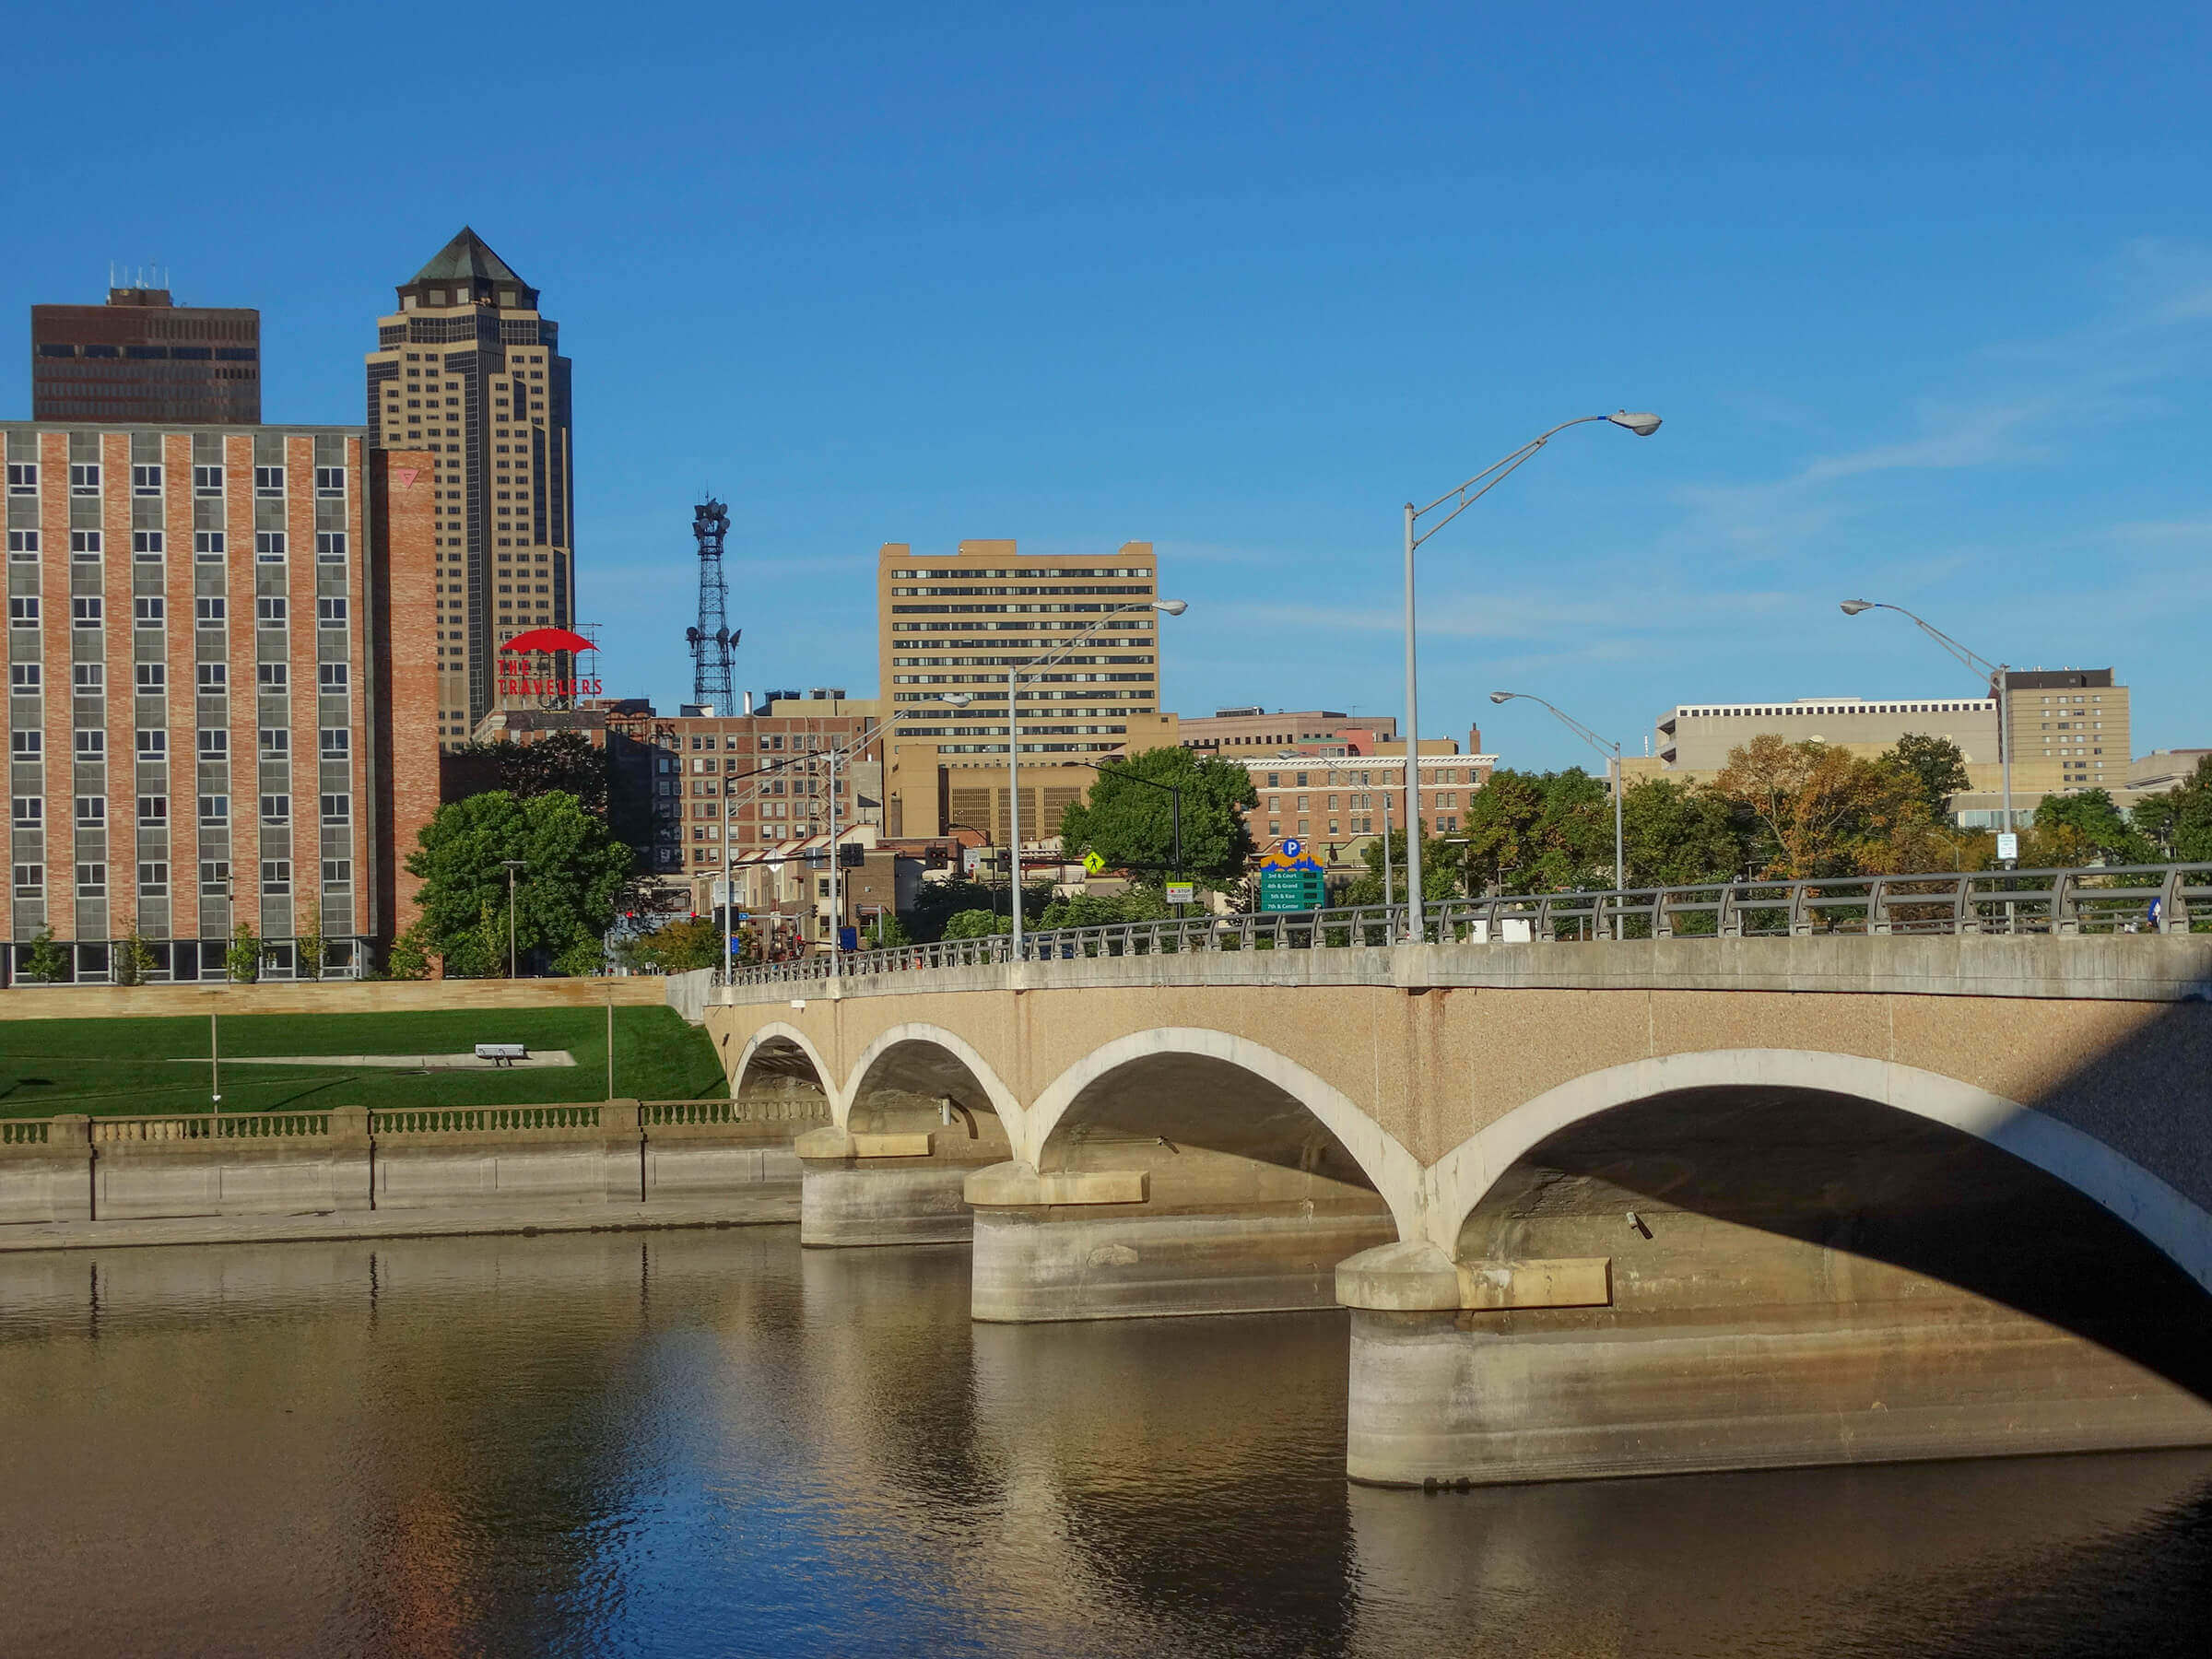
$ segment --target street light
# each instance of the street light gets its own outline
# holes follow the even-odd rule
[[[1627,890],[1624,848],[1622,802],[1624,779],[1621,773],[1621,744],[1603,737],[1543,698],[1531,694],[1505,691],[1492,691],[1489,700],[1496,705],[1516,700],[1535,700],[1588,744],[1608,758],[1608,771],[1614,800],[1615,889]],[[1616,938],[1620,936],[1623,919],[1616,913]]]
[[[526,860],[508,859],[500,861],[509,875],[510,893],[510,980],[516,977],[515,915],[516,908],[516,874],[527,867]]]
[[[830,821],[830,977],[835,980],[841,974],[841,867],[840,858],[838,811],[838,767],[848,748],[856,752],[888,733],[902,719],[924,711],[915,707],[895,712],[880,720],[872,733],[865,728],[846,746],[832,745],[829,754]],[[925,700],[960,709],[973,700],[973,693],[950,693]]]
[[[1840,607],[1846,616],[1854,617],[1871,609],[1888,609],[1908,618],[1963,665],[1983,676],[1996,708],[2002,782],[2004,830],[2011,832],[2015,828],[2012,802],[2012,747],[2009,731],[2009,710],[2008,665],[1993,664],[1910,610],[1884,602],[1853,599],[1841,602]]]
[[[1409,500],[1404,508],[1405,646],[1406,712],[1406,824],[1408,839],[1406,868],[1409,938],[1416,944],[1425,939],[1420,851],[1421,821],[1418,807],[1418,745],[1415,555],[1418,547],[1569,427],[1597,421],[1615,425],[1642,438],[1653,434],[1663,422],[1653,413],[1619,410],[1610,415],[1584,417],[1564,422],[1532,440],[1424,507],[1417,508]],[[1417,533],[1418,522],[1448,503],[1456,503],[1425,533]]]
[[[1018,760],[1019,751],[1018,701],[1021,668],[1040,670],[1056,664],[1072,652],[1084,646],[1116,617],[1149,610],[1180,617],[1188,609],[1187,601],[1159,600],[1116,607],[1094,622],[1090,628],[1052,651],[1023,664],[1010,659],[1007,665],[1007,740],[1009,794],[1009,837],[1012,858],[1010,889],[1011,918],[1010,961],[1021,960],[1024,936]]]

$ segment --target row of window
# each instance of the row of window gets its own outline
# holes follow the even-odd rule
[[[80,899],[100,899],[108,895],[108,874],[104,861],[76,864],[76,894]],[[170,891],[170,871],[166,861],[148,861],[138,864],[137,891],[144,898],[167,897]],[[200,891],[203,896],[228,897],[233,883],[228,860],[207,860],[200,864]],[[18,899],[37,899],[44,897],[45,875],[42,864],[23,863],[13,865],[14,896]],[[284,895],[291,893],[291,861],[285,859],[262,860],[261,892],[265,895]],[[324,859],[324,888],[340,888],[351,886],[350,859]]]
[[[6,533],[9,559],[19,562],[35,562],[42,549],[41,533],[36,529],[11,529]],[[254,534],[254,547],[257,563],[283,563],[289,555],[288,533],[265,530]],[[69,531],[69,550],[75,561],[101,559],[105,551],[104,533],[93,528]],[[343,563],[348,552],[348,535],[342,531],[315,532],[314,544],[318,563]],[[135,559],[159,559],[168,552],[166,533],[159,530],[132,531],[132,549]],[[228,556],[228,533],[218,531],[194,532],[194,552],[196,559],[221,559]]]
[[[95,662],[72,664],[72,691],[80,696],[103,696],[106,688],[105,664]],[[32,662],[9,665],[10,693],[25,697],[43,694],[42,665]],[[196,665],[197,690],[205,696],[225,696],[229,689],[229,664],[206,661]],[[143,663],[135,665],[135,688],[140,695],[164,694],[168,687],[166,663]],[[346,695],[349,689],[349,665],[339,662],[318,664],[318,688],[324,695]],[[276,694],[289,692],[288,664],[279,661],[257,664],[256,679],[262,692]]]
[[[95,629],[104,625],[104,597],[89,594],[71,596],[72,627]],[[9,626],[21,629],[40,627],[41,600],[39,595],[25,594],[9,596]],[[166,626],[167,603],[164,595],[138,595],[133,600],[135,626],[145,628]],[[257,626],[279,628],[288,626],[288,599],[282,595],[262,595],[255,600]],[[194,598],[196,623],[202,627],[222,626],[228,619],[227,597],[206,594]],[[325,596],[317,599],[317,620],[320,627],[345,627],[347,618],[347,599],[343,596]]]
[[[34,496],[39,493],[41,464],[32,460],[6,464],[6,488],[11,496]],[[94,462],[68,464],[70,494],[95,497],[102,492],[103,464]],[[157,498],[164,492],[166,467],[160,464],[135,464],[130,467],[132,494]],[[253,491],[257,497],[274,499],[285,496],[288,467],[277,465],[253,466]],[[194,495],[217,498],[224,493],[226,470],[222,465],[194,465],[191,470]],[[344,498],[347,488],[347,469],[343,466],[314,466],[313,471],[315,495],[327,499]]]
[[[13,826],[22,830],[43,828],[45,801],[43,796],[15,796],[12,801]],[[102,829],[107,821],[107,798],[103,796],[76,796],[74,819],[81,829]],[[169,797],[160,794],[137,796],[137,823],[147,828],[165,827],[169,821]],[[198,820],[203,826],[219,827],[229,822],[229,797],[226,794],[198,795]],[[351,821],[349,794],[325,794],[320,797],[321,821],[326,825],[343,825]],[[260,796],[261,820],[272,824],[288,823],[291,817],[290,796],[286,794],[266,794]]]
[[[80,761],[104,761],[107,756],[105,729],[99,727],[78,727],[74,732],[76,759]],[[11,756],[17,761],[29,762],[43,759],[43,733],[36,728],[17,728],[11,735]],[[158,727],[136,731],[136,756],[140,761],[165,761],[169,757],[168,732]],[[197,755],[203,761],[229,759],[229,730],[211,726],[197,731]],[[350,758],[350,729],[346,727],[320,727],[320,754],[325,761]],[[259,753],[265,758],[289,755],[289,728],[259,728]]]

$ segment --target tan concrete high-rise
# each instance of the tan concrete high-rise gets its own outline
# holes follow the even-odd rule
[[[916,555],[909,544],[885,544],[879,551],[877,597],[881,691],[886,716],[920,705],[885,745],[888,829],[892,835],[932,835],[956,821],[1002,841],[1007,749],[1006,680],[1009,665],[1029,662],[1094,629],[1097,639],[1025,680],[1019,690],[1024,841],[1056,835],[1061,806],[1088,788],[1090,762],[1106,754],[1174,742],[1171,718],[1160,715],[1159,614],[1147,609],[1110,618],[1123,607],[1149,605],[1158,595],[1156,558],[1150,542],[1127,542],[1112,555],[1020,556],[1013,540],[962,540],[954,555]],[[928,712],[925,707],[948,692],[966,692],[975,700],[964,708]]]
[[[380,320],[378,349],[367,355],[368,418],[373,447],[430,451],[438,535],[437,611],[440,741],[448,747],[465,741],[485,715],[500,703],[497,655],[507,640],[534,628],[574,626],[573,502],[570,361],[558,351],[558,324],[540,315],[538,295],[470,229],[465,228],[398,290],[398,310]],[[556,678],[568,677],[566,661],[554,664]]]

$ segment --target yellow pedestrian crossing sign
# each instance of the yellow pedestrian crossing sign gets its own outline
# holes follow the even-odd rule
[[[1097,876],[1103,872],[1106,867],[1106,862],[1100,854],[1094,850],[1086,853],[1082,861],[1082,865],[1088,876]]]

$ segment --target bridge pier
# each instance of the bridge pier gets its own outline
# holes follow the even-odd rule
[[[962,1195],[962,1182],[973,1170],[1003,1159],[1010,1148],[996,1118],[943,1101],[888,1111],[878,1103],[868,1114],[874,1129],[821,1128],[797,1137],[793,1146],[802,1169],[800,1242],[817,1248],[968,1242],[973,1232],[973,1215]]]
[[[1326,1309],[1335,1306],[1335,1267],[1343,1259],[1395,1236],[1389,1212],[1374,1194],[1308,1172],[1182,1147],[1142,1167],[1039,1172],[1026,1163],[1002,1163],[969,1175],[964,1193],[975,1217],[971,1313],[980,1322],[1021,1323]]]

